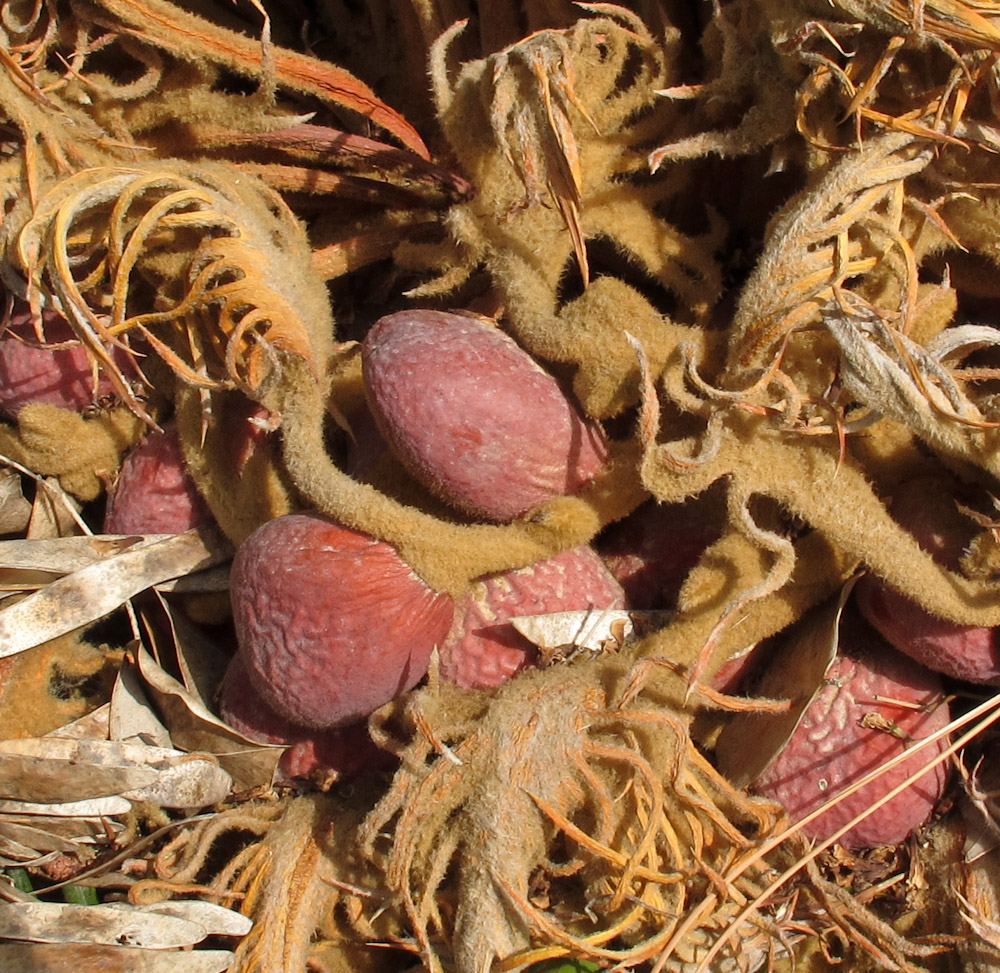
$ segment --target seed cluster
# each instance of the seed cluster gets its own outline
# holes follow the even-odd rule
[[[222,834],[243,829],[261,837],[222,871],[259,924],[237,954],[240,971],[374,964],[373,941],[419,956],[427,971],[509,969],[560,959],[625,969],[706,969],[834,957],[908,971],[933,949],[920,936],[989,926],[949,884],[949,928],[924,928],[917,887],[855,899],[837,868],[869,867],[920,827],[955,841],[961,814],[945,815],[945,788],[994,822],[998,812],[967,760],[949,786],[949,730],[972,710],[964,700],[999,681],[1000,342],[997,271],[1000,255],[1000,17],[987,3],[888,0],[571,3],[562,0],[336,3],[230,5],[212,0],[55,0],[8,6],[0,20],[0,273],[6,304],[0,347],[0,457],[40,477],[51,477],[111,531],[157,531],[161,473],[199,524],[213,522],[234,547],[230,615],[212,623],[239,645],[222,689],[222,715],[262,739],[287,742],[286,781],[319,771],[329,795],[289,796],[283,814],[228,807],[197,831],[173,881],[190,883]],[[535,651],[509,623],[511,616],[572,610],[656,612],[607,652]],[[124,514],[133,488],[150,518]],[[888,920],[913,913],[910,942]],[[172,466],[143,459],[168,443]]]

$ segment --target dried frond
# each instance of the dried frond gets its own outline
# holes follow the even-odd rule
[[[396,137],[418,155],[426,158],[428,154],[422,139],[409,122],[382,102],[369,87],[345,71],[301,54],[275,47],[270,42],[265,14],[262,40],[256,41],[190,13],[164,0],[98,0],[92,22],[115,32],[138,36],[147,44],[181,58],[194,56],[262,81],[266,91],[272,85],[311,95],[331,106],[347,108],[369,118]]]
[[[826,323],[841,349],[843,357],[842,377],[845,389],[874,411],[904,423],[933,448],[946,455],[964,458],[994,472],[998,467],[998,420],[984,416],[951,371],[929,350],[889,327],[876,315],[861,310],[846,316],[839,308],[828,313]],[[944,347],[958,348],[966,334],[959,327],[942,333]]]
[[[912,35],[919,43],[958,43],[979,48],[1000,49],[1000,20],[994,5],[974,0],[935,0],[915,6],[898,0],[836,0],[835,6],[847,11],[853,16],[895,33]]]

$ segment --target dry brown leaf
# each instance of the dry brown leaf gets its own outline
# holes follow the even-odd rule
[[[69,574],[126,552],[144,549],[176,535],[166,534],[142,535],[93,535],[37,539],[13,539],[0,542],[0,569],[46,572],[60,576]]]
[[[171,662],[176,661],[185,689],[210,709],[229,663],[229,656],[220,649],[218,645],[206,636],[204,630],[191,622],[189,617],[166,600],[161,598],[158,603],[169,631],[171,645],[165,646],[155,645],[153,655],[160,659],[170,658]],[[149,625],[151,632],[155,632],[155,628]]]
[[[102,765],[110,756],[106,751],[103,755],[95,749],[99,741],[67,741],[56,738],[46,739],[29,738],[21,740],[8,740],[0,744],[0,793],[5,799],[53,803],[77,799],[84,795],[93,797],[118,795],[124,791],[150,785],[156,780],[156,771],[140,762],[124,765],[119,760],[108,766]]]
[[[51,851],[73,854],[78,850],[78,840],[66,838],[42,828],[15,822],[7,818],[0,818],[0,835],[4,839],[18,842],[34,851],[32,858]]]
[[[79,741],[50,737],[4,741],[0,746],[0,792],[9,799],[54,801],[77,799],[83,794],[98,796],[120,795],[135,801],[149,801],[165,807],[192,808],[217,803],[227,796],[232,782],[228,774],[212,760],[174,750],[109,741]]]
[[[235,954],[226,950],[197,950],[193,951],[151,950],[136,947],[66,944],[0,943],[0,968],[7,973],[133,973],[224,973],[232,963]]]
[[[32,846],[24,844],[19,841],[0,832],[0,859],[4,866],[19,865],[37,867],[49,861],[55,856],[63,852],[53,851],[46,854],[39,854]]]
[[[159,712],[176,746],[217,756],[220,764],[232,776],[235,789],[240,790],[271,784],[278,761],[285,748],[263,744],[242,735],[214,715],[207,707],[157,664],[147,652],[140,649],[135,657],[149,696]]]
[[[509,621],[516,630],[539,649],[543,663],[550,661],[567,661],[578,656],[595,655],[605,651],[616,651],[638,635],[645,634],[666,624],[673,613],[662,611],[636,611],[592,608],[590,609],[511,617]]]
[[[56,943],[85,943],[129,945],[157,949],[192,946],[206,938],[207,930],[198,923],[173,916],[145,912],[129,908],[47,902],[28,903],[0,903],[0,938]]]
[[[20,476],[14,470],[5,469],[0,471],[0,534],[22,533],[26,528],[32,512],[32,506],[23,495]]]
[[[95,858],[96,846],[108,847],[125,831],[125,824],[108,818],[69,818],[34,816],[19,816],[0,814],[0,850],[4,856],[26,866],[35,867],[54,857],[69,856],[85,864]]]
[[[108,797],[47,803],[11,800],[0,800],[0,814],[35,816],[48,816],[69,818],[112,817],[127,814],[131,809],[131,802],[117,795]]]
[[[144,692],[141,679],[134,665],[126,658],[121,666],[112,692],[108,735],[111,740],[141,742],[160,747],[172,747],[169,731],[156,716]]]
[[[162,807],[184,809],[195,809],[219,803],[231,793],[233,778],[217,761],[193,755],[186,759],[176,751],[171,751],[178,754],[177,761],[160,769],[154,782],[144,787],[125,792],[121,795],[138,802],[150,802]]]
[[[46,736],[54,736],[72,739],[95,739],[104,740],[109,738],[110,703],[106,703],[84,716],[50,732]]]
[[[73,843],[74,847],[79,843],[92,844],[97,839],[120,833],[124,827],[121,823],[114,821],[108,816],[75,817],[35,815],[3,815],[0,819],[0,831],[5,831],[9,828],[20,827],[37,830],[55,838],[63,838]]]
[[[132,906],[116,903],[109,904],[115,908],[132,908],[138,911],[146,912],[179,918],[201,925],[205,930],[206,935],[221,936],[242,936],[247,934],[253,926],[251,919],[231,909],[209,902],[193,899],[191,900],[169,900],[161,902]]]
[[[853,587],[853,581],[846,585],[837,601],[812,613],[783,639],[772,656],[767,670],[755,688],[755,695],[771,699],[789,699],[793,703],[788,710],[778,713],[747,712],[734,715],[721,733],[716,748],[719,767],[723,774],[738,787],[748,787],[781,750],[794,731],[807,707],[822,686],[825,675],[835,658],[839,640],[839,623],[847,597]]]
[[[32,506],[26,533],[26,537],[31,540],[65,537],[81,534],[82,528],[79,504],[63,490],[56,478],[47,477],[37,479],[38,488]]]
[[[127,602],[133,596],[159,582],[203,569],[219,562],[229,556],[228,549],[213,532],[203,529],[170,536],[138,549],[131,549],[73,572],[0,612],[0,657],[12,655],[76,629],[105,616]]]

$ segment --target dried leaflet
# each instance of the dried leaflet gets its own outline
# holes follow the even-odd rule
[[[171,744],[169,732],[153,711],[146,696],[134,665],[126,658],[118,674],[111,697],[107,737],[112,740],[131,742],[142,742],[158,747],[169,748]]]
[[[13,534],[24,530],[27,526],[31,511],[31,505],[23,495],[20,478],[14,470],[5,470],[0,481],[0,534]]]
[[[41,538],[0,541],[0,566],[6,569],[45,572],[64,576],[129,550],[136,551],[167,539],[169,535],[119,536],[108,535],[90,535],[86,536]]]
[[[153,915],[107,906],[83,906],[57,903],[38,902],[34,903],[0,903],[0,938],[45,942],[73,942],[129,945],[150,948],[172,948],[192,946],[206,937],[208,931],[200,924],[172,916]]]
[[[283,749],[252,740],[225,724],[199,699],[190,693],[161,667],[147,652],[140,650],[136,656],[136,670],[144,690],[161,716],[175,745],[191,750],[215,755],[221,768],[231,775],[235,789],[241,791],[270,784]]]
[[[0,961],[9,971],[49,969],[55,973],[70,973],[74,971],[116,973],[225,973],[231,966],[234,954],[230,951],[217,949],[189,951],[161,950],[147,950],[140,947],[69,944],[24,944],[0,943]]]
[[[21,800],[58,801],[88,793],[95,797],[117,794],[135,801],[150,801],[166,807],[199,808],[223,799],[231,787],[231,778],[205,755],[185,754],[177,750],[110,741],[77,741],[54,737],[34,739],[8,740],[0,744],[0,761],[4,766],[3,797]]]
[[[159,581],[205,568],[225,557],[228,552],[225,544],[209,531],[191,531],[185,534],[174,535],[147,547],[123,552],[80,569],[55,581],[0,613],[0,637],[4,643],[0,655],[13,655],[100,618],[124,604],[128,599]]]

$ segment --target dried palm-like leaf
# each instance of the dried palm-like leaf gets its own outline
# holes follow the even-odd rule
[[[861,151],[847,155],[824,179],[789,205],[772,222],[765,251],[742,292],[732,326],[727,379],[733,385],[754,368],[766,380],[779,380],[771,369],[781,367],[776,357],[786,351],[785,340],[791,331],[807,327],[818,318],[820,309],[852,278],[872,270],[892,247],[905,180],[927,166],[930,156],[908,136],[892,135],[870,141]],[[807,394],[813,390],[794,374],[791,381]]]
[[[0,743],[0,762],[3,766],[5,783],[0,790],[7,799],[50,802],[69,799],[84,793],[97,797],[117,794],[135,801],[151,801],[166,807],[199,808],[219,801],[228,793],[232,780],[214,762],[204,757],[187,756],[179,751],[111,741],[77,741],[54,737],[34,739],[10,740]]]
[[[92,19],[95,24],[124,34],[137,36],[157,49],[182,57],[208,59],[223,67],[260,79],[267,88],[277,85],[316,97],[326,103],[355,111],[383,127],[419,155],[426,157],[427,151],[420,136],[409,122],[382,102],[368,86],[343,70],[297,53],[274,47],[269,40],[269,18],[264,13],[264,33],[261,41],[255,41],[188,12],[164,0],[100,0]]]
[[[9,969],[65,971],[78,970],[101,970],[107,973],[223,973],[231,968],[234,954],[230,950],[218,949],[188,951],[180,950],[151,950],[140,947],[69,944],[2,943],[0,947],[0,961]]]
[[[141,649],[136,655],[136,673],[146,694],[162,717],[174,744],[189,751],[214,754],[222,768],[231,775],[236,791],[243,791],[270,785],[284,748],[260,743],[245,736],[223,722],[199,699],[190,693]]]
[[[178,917],[144,913],[112,906],[89,906],[58,903],[0,903],[0,938],[40,942],[77,942],[132,945],[148,948],[180,948],[192,946],[206,938],[208,931],[200,924]]]

